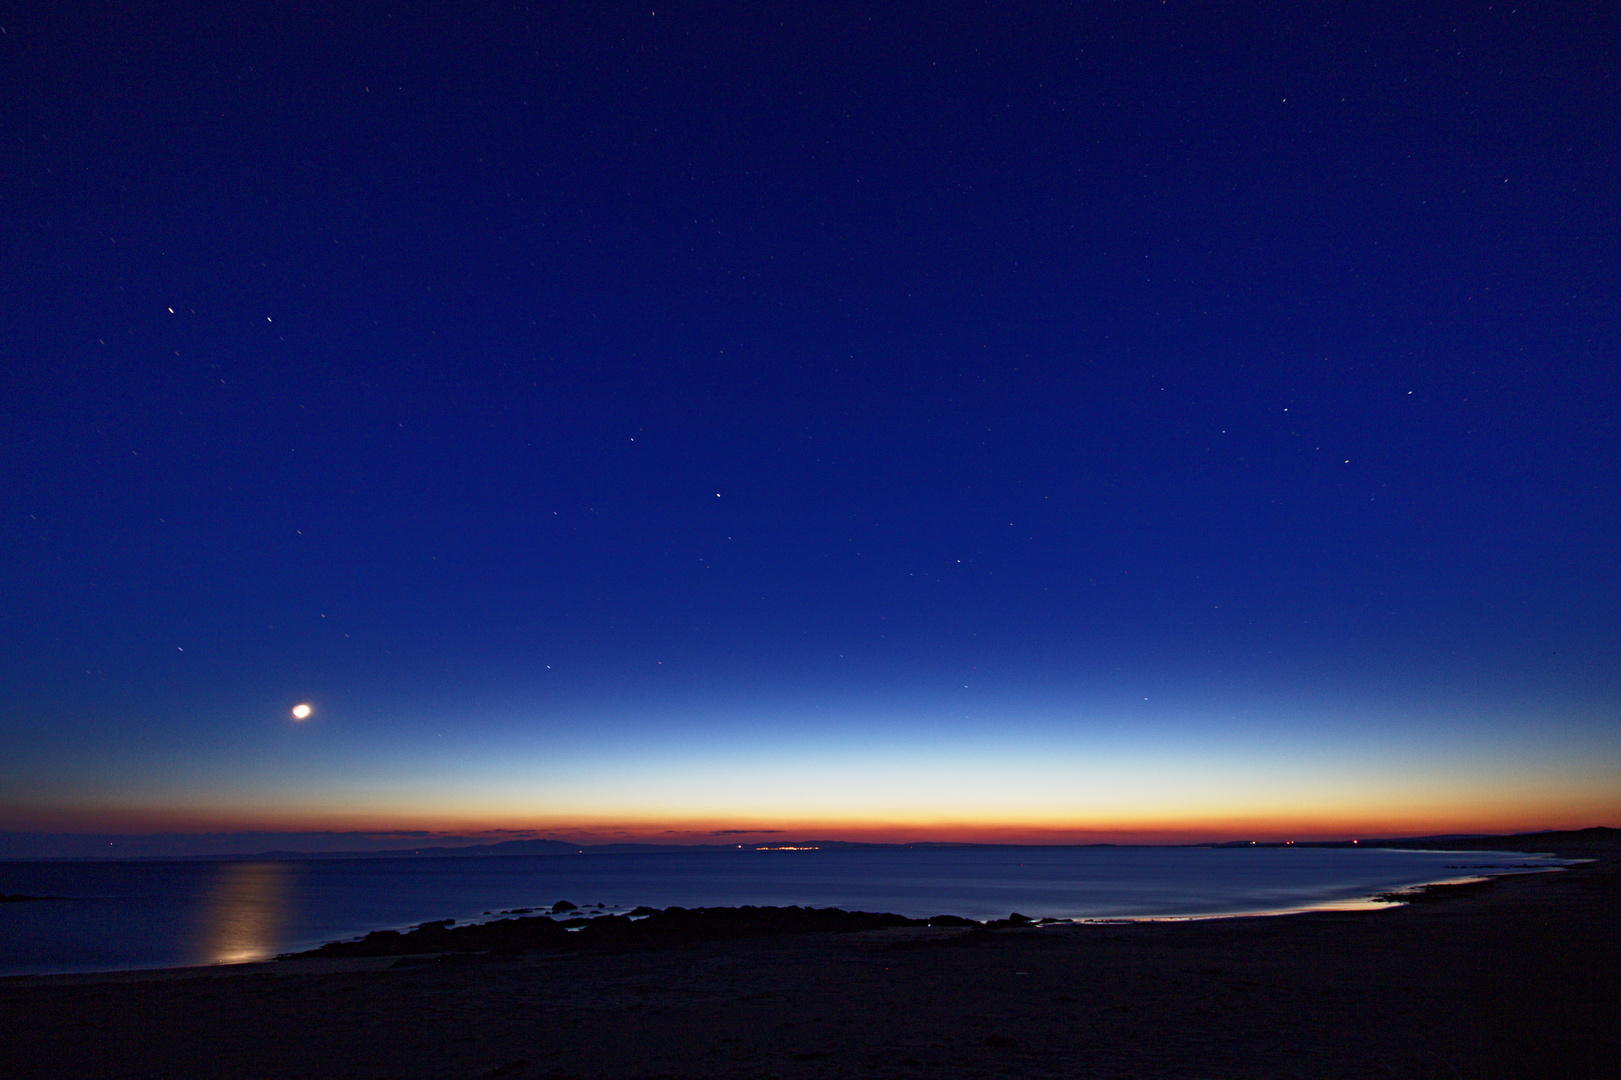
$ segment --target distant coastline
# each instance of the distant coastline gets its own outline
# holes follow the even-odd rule
[[[638,843],[580,844],[548,839],[513,840],[482,844],[375,850],[349,849],[321,851],[274,850],[175,855],[0,855],[0,862],[185,861],[294,861],[358,859],[455,858],[576,854],[581,855],[683,853],[742,851],[990,849],[1084,849],[1141,847],[1164,848],[1354,848],[1459,850],[1554,851],[1554,847],[1621,844],[1621,829],[1601,825],[1577,830],[1546,830],[1509,834],[1455,834],[1346,840],[1300,841],[1238,840],[1181,844],[1132,844],[1108,842],[1081,844],[1011,844],[935,841],[892,843],[829,840],[765,841],[746,843],[664,844]]]

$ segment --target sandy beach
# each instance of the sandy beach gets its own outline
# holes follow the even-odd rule
[[[982,932],[917,927],[670,945],[422,958],[317,959],[221,968],[0,979],[0,1074],[9,1077],[146,1077],[563,1078],[1016,1076],[1021,1077],[1581,1078],[1614,1076],[1621,1051],[1618,851],[1608,836],[1598,843],[1564,843],[1555,853],[1594,859],[1567,870],[1434,890],[1408,906],[1387,910],[1165,923],[1075,925]]]

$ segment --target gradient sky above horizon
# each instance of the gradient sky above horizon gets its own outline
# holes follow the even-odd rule
[[[1609,10],[1516,11],[1427,3],[1357,9],[1179,4],[929,5],[927,12],[777,5],[495,7],[357,4],[327,11],[81,5],[18,16],[0,40],[3,536],[0,561],[0,835],[99,834],[265,831],[396,847],[428,836],[680,840],[787,833],[830,839],[1191,840],[1486,832],[1621,824],[1621,333],[1621,15]]]

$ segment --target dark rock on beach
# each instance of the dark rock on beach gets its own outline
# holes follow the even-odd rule
[[[936,915],[926,920],[929,925],[935,927],[959,927],[966,928],[981,926],[978,922],[963,917],[951,915]]]
[[[631,923],[637,939],[647,941],[689,940],[813,933],[847,933],[891,927],[924,925],[923,921],[886,913],[850,912],[838,908],[768,907],[743,906],[734,908],[668,908]],[[602,920],[593,920],[593,927]]]
[[[358,940],[329,943],[311,951],[289,956],[310,957],[400,956],[442,953],[493,952],[511,954],[533,948],[609,944],[661,944],[730,938],[816,933],[844,933],[900,926],[923,926],[926,922],[897,915],[814,908],[745,906],[733,908],[700,908],[636,909],[647,914],[637,920],[623,915],[580,916],[560,921],[541,916],[454,926],[454,920],[429,921],[405,933],[391,930],[375,931]],[[950,925],[977,925],[968,919]]]
[[[309,952],[293,955],[333,957],[382,956],[523,949],[554,945],[568,938],[570,933],[559,923],[545,916],[538,916],[454,927],[448,921],[426,923],[406,933],[390,930],[375,931],[356,941],[329,943]]]
[[[1035,922],[1030,917],[1014,912],[1005,919],[991,920],[983,924],[986,929],[1002,929],[1031,926]]]

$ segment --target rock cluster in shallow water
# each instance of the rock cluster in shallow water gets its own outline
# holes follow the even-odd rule
[[[485,952],[512,955],[532,948],[571,947],[599,944],[662,944],[740,937],[814,933],[844,933],[905,926],[930,926],[993,929],[1030,924],[1022,914],[984,924],[949,914],[921,920],[890,913],[852,912],[836,908],[772,907],[746,907],[635,909],[636,918],[612,914],[556,920],[544,915],[456,926],[453,919],[426,923],[406,932],[389,930],[375,931],[358,940],[328,943],[315,950],[288,956],[312,957],[397,956],[443,953]],[[552,910],[578,910],[560,905]]]

